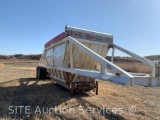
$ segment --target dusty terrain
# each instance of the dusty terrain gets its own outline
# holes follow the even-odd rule
[[[4,61],[0,63],[0,119],[28,119],[36,119],[51,120],[49,119],[58,120],[64,120],[73,119],[86,120],[90,119],[101,120],[105,119],[112,120],[122,120],[126,119],[133,120],[160,120],[160,87],[154,87],[132,86],[125,86],[116,84],[106,81],[99,81],[99,95],[96,95],[91,91],[87,93],[78,93],[73,96],[70,95],[70,91],[60,86],[55,83],[51,83],[49,79],[47,80],[37,80],[35,77],[35,68],[38,64],[37,61],[5,62]],[[24,106],[29,108],[31,110],[25,111],[28,108],[24,108]],[[21,106],[21,111],[19,106]]]

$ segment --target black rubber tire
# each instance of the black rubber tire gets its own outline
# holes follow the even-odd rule
[[[36,77],[38,80],[38,71],[39,67],[37,67],[36,70]]]
[[[47,75],[47,69],[42,67],[37,67],[36,70],[36,78],[40,80],[42,79],[46,79]]]
[[[40,67],[38,67],[37,72],[37,78],[40,79],[41,79],[40,76]]]
[[[41,68],[42,79],[46,79],[47,75],[47,69],[45,68]]]
[[[37,72],[37,77],[39,80],[42,79],[42,68],[40,67],[38,67]]]

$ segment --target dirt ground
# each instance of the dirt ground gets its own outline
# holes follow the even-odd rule
[[[38,63],[37,61],[20,62],[10,62],[0,63],[0,119],[24,119],[29,120],[31,119],[36,120],[40,119],[47,120],[66,120],[70,119],[87,120],[89,119],[100,120],[106,119],[111,120],[160,120],[160,87],[154,87],[132,86],[126,86],[120,85],[106,81],[99,81],[99,95],[97,95],[92,91],[85,93],[78,93],[73,96],[70,95],[70,91],[62,87],[55,83],[53,83],[49,80],[38,80],[35,78],[36,74],[35,70]]]

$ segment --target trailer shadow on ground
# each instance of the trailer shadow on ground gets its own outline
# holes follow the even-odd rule
[[[41,119],[46,119],[44,114],[50,114],[51,111],[47,111],[47,109],[58,107],[60,106],[62,107],[64,106],[68,108],[75,108],[77,112],[78,110],[78,106],[83,105],[83,109],[87,109],[89,107],[93,107],[98,109],[102,109],[100,107],[95,104],[83,99],[85,97],[93,97],[86,93],[78,93],[73,96],[71,96],[70,91],[63,87],[55,83],[45,82],[42,84],[40,83],[44,81],[40,81],[34,78],[22,78],[14,80],[13,80],[6,82],[0,83],[0,118],[9,118],[20,119],[18,118],[27,119],[33,119],[36,117],[35,116]],[[59,110],[57,115],[57,112],[53,108],[51,113],[50,117],[56,119],[83,119],[83,117],[81,118],[82,115],[78,113],[76,115],[74,114],[61,114]],[[105,118],[109,119],[118,120],[118,119],[122,120],[124,119],[122,116],[114,114],[113,115],[111,111],[107,113],[100,113],[99,115]],[[94,115],[96,114],[87,113],[91,119],[96,119],[98,118]],[[28,108],[31,110],[25,111],[25,108],[26,106],[30,106]],[[10,84],[9,86],[5,86],[5,84]],[[22,109],[19,109],[21,105]],[[27,114],[30,113],[29,115]]]

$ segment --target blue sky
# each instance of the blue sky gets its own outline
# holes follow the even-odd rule
[[[75,0],[56,0],[0,0],[0,54],[33,54],[42,53],[45,43],[52,38],[58,34],[64,31],[65,24],[72,26],[106,33],[113,34],[114,38],[114,43],[118,45],[136,53],[143,56],[155,54],[160,54],[160,0]]]

